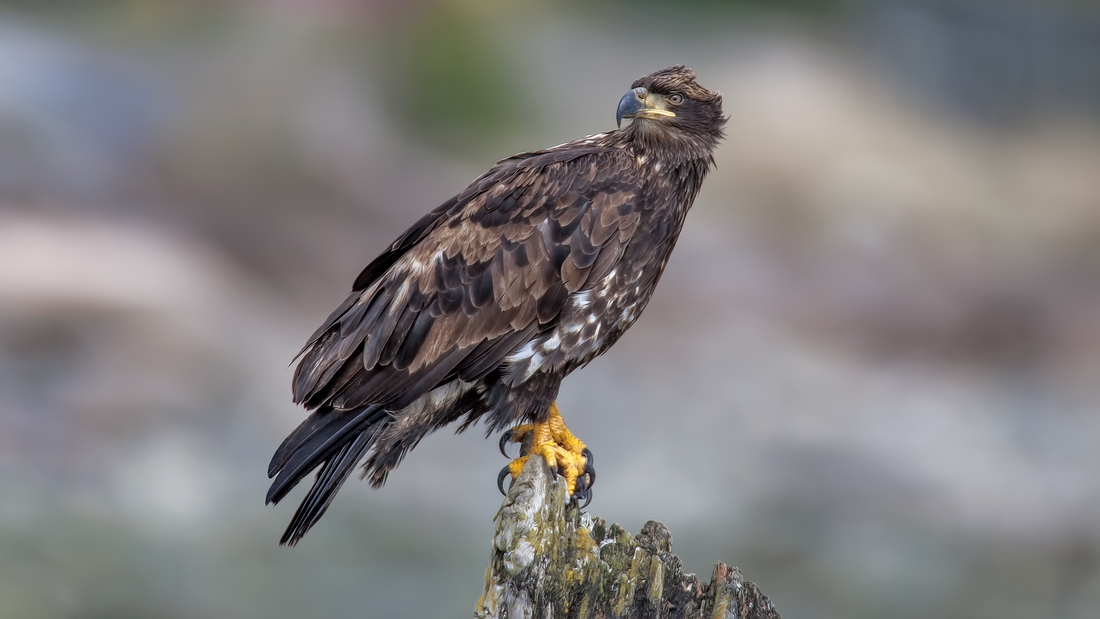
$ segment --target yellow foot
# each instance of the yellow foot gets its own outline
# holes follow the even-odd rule
[[[521,425],[504,432],[500,444],[502,453],[507,442],[521,443],[521,457],[515,459],[502,470],[498,478],[498,486],[504,494],[503,481],[509,475],[514,479],[519,476],[531,454],[541,454],[553,471],[565,478],[569,495],[580,500],[590,500],[590,489],[595,480],[592,452],[568,430],[556,404],[552,402],[549,413],[549,418],[546,422]]]

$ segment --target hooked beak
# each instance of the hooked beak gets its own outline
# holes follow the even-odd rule
[[[646,88],[639,87],[628,91],[621,99],[616,110],[616,120],[617,126],[621,126],[622,118],[644,118],[675,117],[675,113],[665,108],[663,97],[650,94]]]

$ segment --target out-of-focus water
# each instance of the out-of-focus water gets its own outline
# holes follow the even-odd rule
[[[736,564],[790,617],[1094,617],[1100,610],[1100,86],[1100,16],[1082,3],[977,2],[783,3],[776,13],[758,3],[608,4],[308,2],[203,4],[165,0],[127,3],[15,3],[0,10],[0,617],[468,617],[481,590],[498,498],[494,475],[505,462],[479,431],[432,436],[414,451],[380,492],[349,482],[321,523],[293,550],[275,544],[303,490],[275,509],[264,507],[267,459],[304,414],[289,403],[290,360],[317,324],[341,301],[360,268],[412,222],[501,157],[611,128],[615,104],[635,77],[678,62],[694,67],[704,85],[724,92],[729,133],[648,312],[614,350],[565,381],[559,402],[571,426],[595,450],[601,470],[591,511],[636,531],[650,518],[668,524],[687,569],[707,575],[716,560]]]

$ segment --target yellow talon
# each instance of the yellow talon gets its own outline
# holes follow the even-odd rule
[[[588,474],[594,482],[594,471],[592,470],[585,444],[569,431],[556,404],[551,403],[548,421],[540,423],[525,424],[512,429],[507,437],[508,442],[527,443],[528,434],[532,435],[529,443],[531,447],[527,453],[509,463],[507,469],[513,479],[518,477],[531,454],[537,453],[543,456],[550,468],[565,478],[570,496],[577,494],[578,479]],[[591,480],[583,488],[591,487]]]

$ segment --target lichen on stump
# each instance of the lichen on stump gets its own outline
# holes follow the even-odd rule
[[[606,525],[602,519],[594,518],[567,501],[565,482],[551,473],[541,457],[531,457],[512,486],[496,518],[497,527],[483,595],[478,601],[474,615],[480,619],[630,618],[698,618],[779,619],[771,603],[753,583],[744,581],[739,569],[719,563],[714,568],[710,584],[702,585],[694,574],[683,573],[680,559],[672,554],[672,536],[662,523],[649,520],[637,536],[632,536],[616,524]]]

